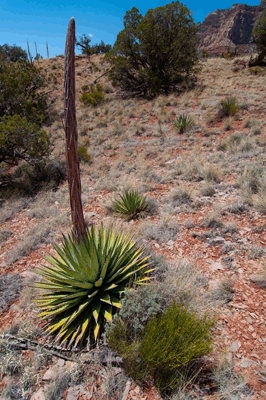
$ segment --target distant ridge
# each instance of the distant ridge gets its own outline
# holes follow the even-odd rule
[[[244,4],[234,4],[231,8],[222,10],[218,9],[214,12],[207,15],[200,27],[199,35],[200,39],[198,47],[199,50],[205,49],[211,56],[228,53],[234,53],[236,49],[238,54],[245,53],[249,53],[252,47],[252,41],[251,34],[254,27],[259,18],[261,13],[266,7],[266,0],[262,0],[259,6],[251,6]]]

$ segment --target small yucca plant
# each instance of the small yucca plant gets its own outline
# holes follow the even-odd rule
[[[47,333],[57,333],[56,340],[74,346],[85,339],[89,338],[90,344],[95,344],[100,337],[106,321],[111,321],[112,317],[121,306],[120,299],[126,287],[132,284],[145,284],[145,281],[149,280],[147,267],[149,263],[143,256],[143,248],[137,246],[135,241],[122,233],[116,233],[112,228],[106,229],[102,225],[97,231],[95,227],[87,230],[82,240],[76,241],[73,235],[67,237],[63,236],[63,243],[61,247],[54,245],[58,257],[51,256],[45,259],[53,266],[41,266],[37,272],[44,277],[45,281],[36,283],[37,288],[45,289],[38,300],[42,311],[39,317],[48,320]]]
[[[238,110],[238,103],[236,98],[232,96],[230,97],[226,97],[226,98],[221,100],[220,104],[222,112],[225,116],[234,116]]]
[[[188,128],[190,126],[193,124],[193,121],[191,117],[187,115],[183,114],[176,119],[174,123],[174,127],[177,129],[180,134],[183,134]]]
[[[108,209],[113,212],[124,215],[128,220],[137,219],[143,212],[148,210],[149,205],[145,196],[134,190],[126,190],[122,193],[116,198]]]

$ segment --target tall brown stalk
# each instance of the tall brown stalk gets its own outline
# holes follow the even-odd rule
[[[67,164],[68,180],[70,197],[71,215],[73,226],[75,236],[77,240],[81,240],[85,232],[85,226],[81,198],[81,186],[77,140],[77,128],[75,102],[75,55],[74,51],[75,45],[75,21],[73,17],[69,23],[68,27],[65,50],[65,62],[64,85],[64,116],[66,140],[66,154]]]

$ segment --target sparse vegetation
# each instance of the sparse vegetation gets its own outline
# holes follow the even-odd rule
[[[140,96],[130,97],[131,91],[121,93],[108,82],[106,59],[101,55],[76,56],[77,121],[79,136],[79,155],[85,157],[81,164],[82,203],[88,225],[94,225],[97,233],[101,224],[110,223],[134,234],[137,242],[140,237],[145,247],[142,257],[153,255],[149,259],[152,279],[147,286],[132,283],[118,301],[123,305],[113,316],[114,325],[107,324],[104,315],[99,329],[107,328],[107,335],[112,326],[120,326],[116,334],[126,342],[124,360],[112,353],[104,334],[98,342],[97,366],[89,365],[88,358],[95,351],[83,352],[88,336],[80,340],[77,374],[67,361],[62,369],[58,356],[44,356],[42,351],[15,348],[8,340],[8,351],[0,352],[0,368],[3,375],[0,398],[29,399],[40,387],[47,398],[70,397],[83,387],[85,398],[87,386],[95,398],[122,398],[131,381],[129,396],[139,398],[150,396],[150,388],[155,380],[160,387],[160,380],[140,355],[140,343],[148,323],[163,315],[174,303],[198,318],[216,313],[218,322],[209,332],[214,339],[220,335],[228,340],[224,348],[215,346],[210,356],[188,364],[185,368],[177,369],[180,379],[172,394],[168,393],[170,400],[217,397],[227,399],[242,397],[251,400],[259,390],[253,390],[253,380],[247,387],[229,366],[218,371],[217,364],[221,354],[232,358],[232,365],[243,363],[243,358],[252,359],[249,343],[254,339],[253,332],[247,328],[244,333],[248,339],[242,340],[242,329],[232,331],[238,314],[232,312],[235,305],[243,303],[247,306],[247,314],[253,311],[245,296],[255,304],[258,318],[250,317],[255,322],[264,319],[261,294],[265,285],[265,273],[254,292],[252,274],[260,270],[265,254],[264,242],[265,226],[263,216],[266,212],[265,147],[265,101],[262,89],[266,72],[260,67],[253,75],[248,68],[242,68],[242,62],[247,63],[247,57],[239,55],[238,70],[232,73],[233,59],[205,57],[194,88],[189,78],[187,83],[178,83],[172,94],[163,94],[148,100]],[[43,263],[39,257],[48,252],[59,258],[50,241],[60,244],[61,232],[67,235],[70,228],[69,193],[65,180],[66,175],[64,133],[61,120],[64,112],[62,104],[62,74],[64,58],[60,56],[53,59],[39,59],[41,73],[51,78],[47,88],[49,108],[48,125],[40,125],[41,117],[34,121],[27,118],[27,124],[37,124],[39,129],[49,133],[51,153],[41,171],[20,158],[15,166],[3,161],[0,166],[0,237],[2,274],[0,281],[1,335],[3,332],[54,346],[54,339],[61,334],[59,329],[48,337],[44,332],[43,321],[35,320],[38,310],[35,300],[52,291],[32,287],[36,267]],[[118,214],[106,214],[105,207],[127,190],[133,189],[151,205],[156,205],[156,212],[135,213],[146,218],[115,218]],[[102,85],[105,102],[87,106],[79,100],[83,93],[91,94],[90,83],[95,81]],[[194,120],[193,127],[180,136],[174,126],[175,119],[184,115]],[[233,115],[226,116],[222,111],[221,100],[230,97],[237,99],[238,111]],[[261,364],[263,349],[263,324],[256,332],[256,353]],[[50,367],[64,371],[47,383],[42,380],[45,370]],[[134,388],[135,383],[125,373],[142,380],[148,376],[147,385]],[[235,352],[227,353],[232,339],[241,341],[241,347]],[[57,323],[55,318],[46,316],[47,327]],[[75,352],[71,345],[71,352],[61,353],[75,359]],[[63,344],[65,348],[71,340],[70,336]],[[133,332],[130,340],[124,333]],[[31,277],[30,285],[26,283],[27,276]],[[40,283],[50,284],[41,277]],[[255,370],[261,374],[259,363]],[[44,93],[46,88],[42,87],[39,93]],[[13,114],[4,118],[14,119]],[[91,159],[86,162],[87,153]]]

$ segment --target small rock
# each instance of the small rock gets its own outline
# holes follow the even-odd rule
[[[140,387],[138,386],[136,386],[135,390],[134,390],[137,395],[140,393]]]
[[[245,358],[244,359],[243,358],[239,364],[242,368],[247,368],[253,365],[258,365],[256,361]]]
[[[73,369],[77,367],[77,363],[75,362],[70,361],[66,361],[66,367],[69,369]]]
[[[71,392],[69,394],[68,392],[67,399],[68,400],[77,400],[79,395],[78,393],[75,394]]]
[[[174,241],[173,240],[169,240],[166,244],[169,246],[173,246],[174,245]]]
[[[84,218],[87,219],[91,219],[89,218],[97,216],[99,215],[95,212],[87,212],[85,213],[84,214]]]
[[[21,311],[20,307],[18,305],[14,304],[13,303],[10,307],[10,310],[13,311],[17,311],[17,312]]]
[[[65,364],[65,360],[64,360],[60,358],[57,363],[58,368],[59,367],[63,367]]]
[[[253,332],[254,330],[253,326],[250,325],[248,329],[249,329],[250,332]]]
[[[230,347],[230,351],[234,352],[238,351],[238,350],[241,346],[241,342],[239,340],[235,340],[231,345]]]
[[[122,398],[122,400],[126,400],[130,389],[131,383],[131,381],[127,381],[126,385]]]
[[[42,389],[39,389],[38,391],[31,396],[30,400],[46,400],[44,393]]]
[[[224,269],[223,265],[219,262],[213,262],[209,267],[212,272],[214,272],[218,270],[224,270]]]
[[[263,366],[266,367],[266,360],[263,360],[262,363]]]
[[[261,287],[266,288],[266,279],[265,279],[261,276],[260,276],[254,275],[256,276],[251,276],[250,278],[251,282],[252,282],[258,286]]]
[[[225,243],[225,239],[222,237],[218,237],[220,236],[216,237],[210,240],[210,245],[214,245],[223,244]]]
[[[55,365],[51,367],[50,367],[45,373],[42,378],[43,381],[49,381],[54,378],[58,375],[64,371],[64,367],[58,367]]]

